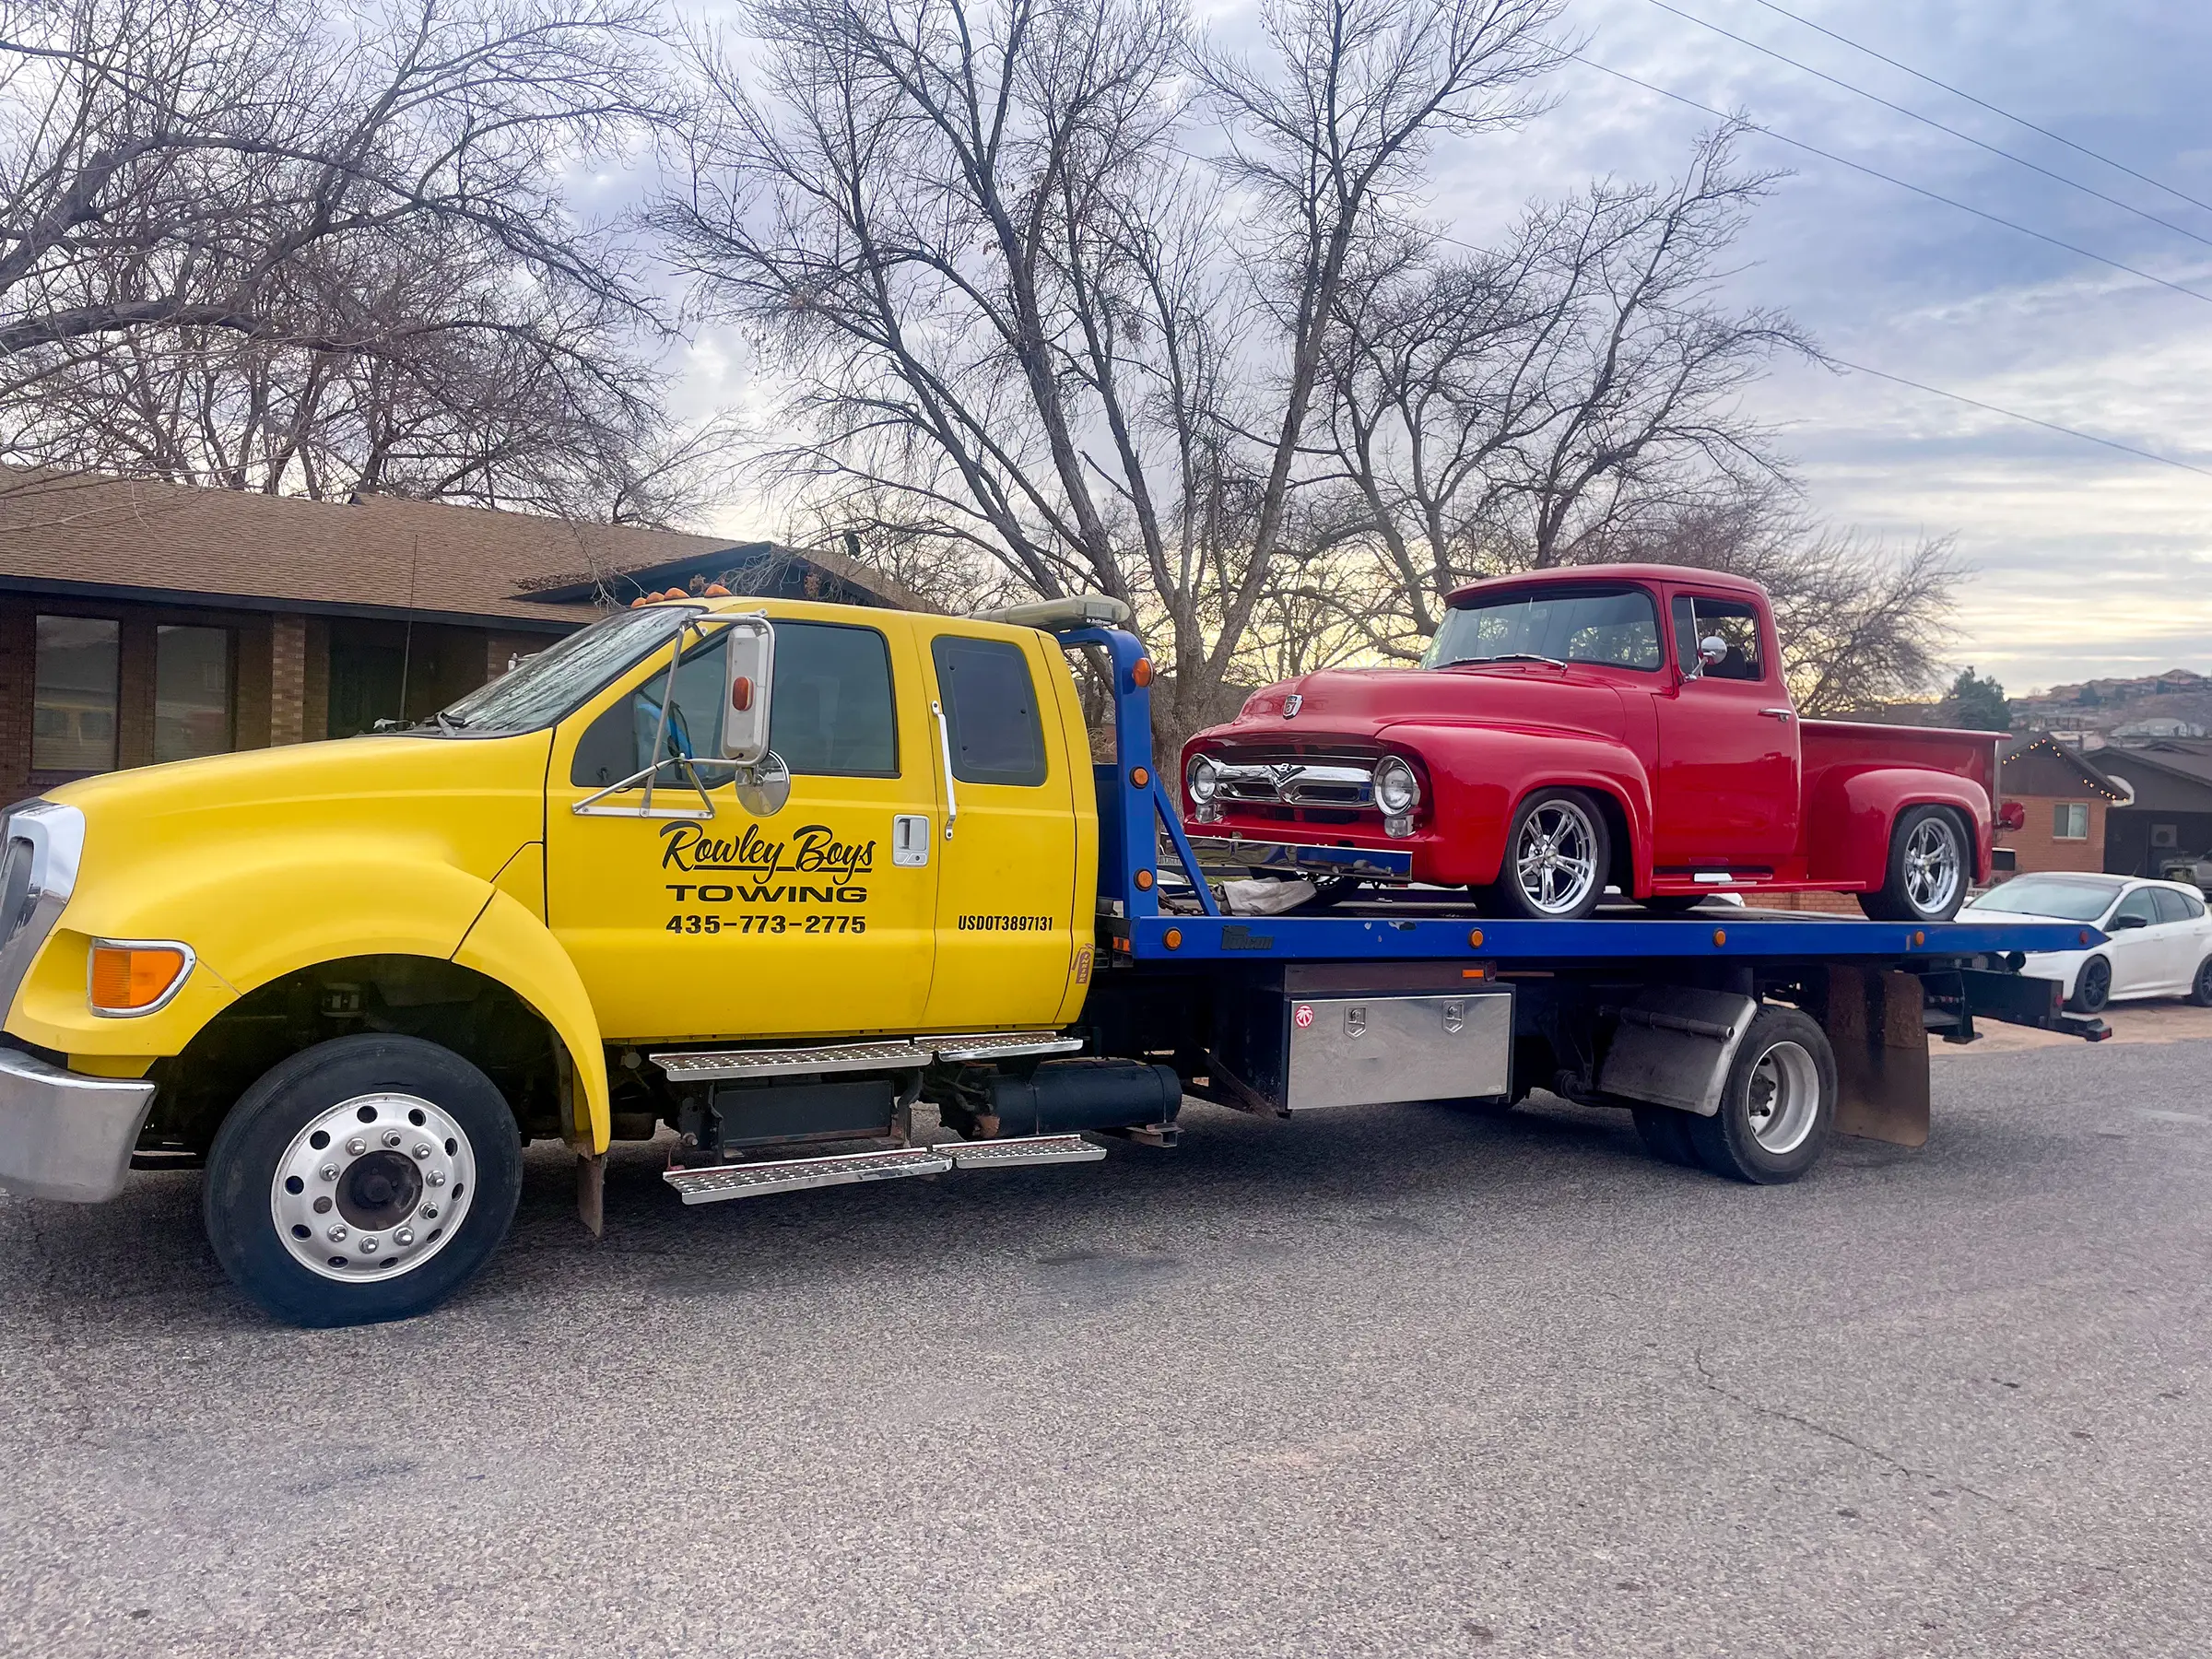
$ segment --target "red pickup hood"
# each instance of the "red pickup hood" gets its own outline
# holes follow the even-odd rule
[[[1199,734],[1193,744],[1307,741],[1324,738],[1379,740],[1395,724],[1515,726],[1578,730],[1621,737],[1626,721],[1620,700],[1613,686],[1596,677],[1539,665],[1514,665],[1476,668],[1329,670],[1288,680],[1255,692],[1234,721]],[[1295,713],[1285,718],[1292,696],[1299,699]]]

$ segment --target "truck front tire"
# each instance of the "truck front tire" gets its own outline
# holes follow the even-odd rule
[[[1520,805],[1511,822],[1498,880],[1486,889],[1485,910],[1500,916],[1566,920],[1585,918],[1597,908],[1609,877],[1611,852],[1606,815],[1587,792],[1570,788],[1544,788],[1531,793]]]
[[[1690,1140],[1703,1166],[1715,1174],[1757,1184],[1776,1184],[1797,1181],[1819,1159],[1833,1124],[1839,1085],[1833,1052],[1819,1024],[1794,1007],[1762,1006],[1747,1029],[1728,1071],[1716,1113],[1710,1117],[1685,1114]]]
[[[1950,921],[1963,902],[1973,874],[1971,841],[1959,812],[1948,806],[1923,805],[1900,812],[1891,834],[1883,886],[1878,891],[1858,895],[1861,908],[1871,919],[1928,924]]]
[[[429,1311],[475,1276],[504,1239],[520,1197],[522,1167],[519,1132],[504,1098],[478,1067],[446,1048],[412,1037],[363,1032],[324,1042],[287,1058],[249,1088],[223,1121],[208,1155],[203,1214],[215,1254],[238,1287],[273,1316],[299,1326],[325,1327],[402,1319]]]

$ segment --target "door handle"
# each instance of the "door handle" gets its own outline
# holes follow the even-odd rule
[[[933,700],[929,708],[937,724],[947,794],[947,817],[944,833],[947,840],[952,839],[958,811],[953,775],[953,766],[947,723],[940,701]]]
[[[1774,718],[1786,724],[1794,718],[1794,710],[1784,707],[1761,709],[1759,712],[1762,716]]]

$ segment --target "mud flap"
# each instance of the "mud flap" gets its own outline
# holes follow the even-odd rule
[[[1911,973],[1845,967],[1828,968],[1824,1006],[1817,1011],[1834,1053],[1840,1088],[1834,1127],[1837,1132],[1916,1148],[1925,1146],[1930,1131],[1929,1050],[1923,1015],[1924,991],[1920,978]]]

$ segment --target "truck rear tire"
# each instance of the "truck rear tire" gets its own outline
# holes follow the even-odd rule
[[[1883,886],[1877,892],[1859,894],[1859,902],[1865,914],[1873,919],[1926,924],[1946,922],[1953,918],[1964,901],[1973,869],[1971,838],[1957,810],[1947,806],[1922,805],[1900,813],[1892,830]]]
[[[521,1144],[514,1118],[496,1086],[471,1062],[436,1044],[407,1036],[361,1033],[322,1043],[285,1059],[249,1088],[224,1119],[209,1151],[203,1205],[206,1231],[218,1261],[241,1290],[274,1317],[300,1326],[326,1327],[398,1320],[428,1312],[473,1277],[501,1242],[512,1221],[521,1191]]]
[[[1521,803],[1512,820],[1498,879],[1484,890],[1486,911],[1502,917],[1569,920],[1590,916],[1602,900],[1611,866],[1609,838],[1605,813],[1585,791],[1556,787],[1535,790]]]
[[[1757,1184],[1778,1184],[1795,1181],[1811,1169],[1822,1154],[1833,1123],[1839,1086],[1833,1052],[1819,1024],[1799,1010],[1770,1004],[1761,1007],[1746,1031],[1723,1088],[1718,1110],[1712,1117],[1687,1115],[1689,1136],[1703,1165],[1715,1174]]]

